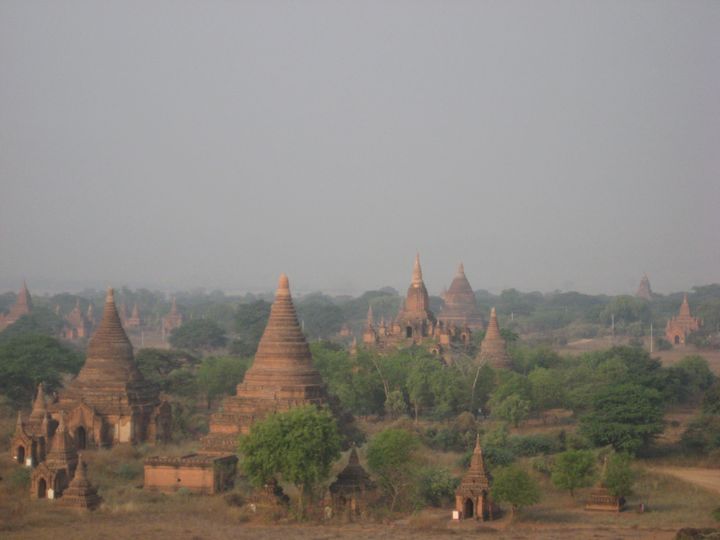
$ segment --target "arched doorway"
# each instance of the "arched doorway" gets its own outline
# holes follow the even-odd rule
[[[680,345],[680,337],[679,335],[675,335],[674,340],[674,344],[678,345],[679,343]]]
[[[67,478],[64,471],[60,470],[56,475],[53,482],[53,497],[57,498],[62,495],[62,493],[67,484]]]
[[[23,446],[18,446],[16,452],[16,459],[18,463],[24,465],[25,461],[25,447]]]
[[[467,500],[466,498],[463,508],[463,516],[466,520],[467,519],[474,517],[474,505],[472,500],[468,498]]]
[[[75,442],[77,450],[83,450],[87,448],[87,434],[85,429],[83,426],[79,426],[75,431]]]
[[[38,481],[37,488],[37,497],[40,499],[46,498],[47,494],[47,484],[46,479],[42,478]]]
[[[413,334],[413,330],[411,326],[407,326],[406,329],[406,338],[411,338]]]

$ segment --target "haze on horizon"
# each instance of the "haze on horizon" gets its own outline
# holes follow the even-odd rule
[[[587,2],[578,0],[534,2],[284,2],[90,1],[32,2],[7,0],[0,4],[0,290],[16,290],[24,277],[34,289],[75,290],[112,284],[171,289],[202,286],[232,291],[273,289],[280,271],[289,274],[294,289],[356,292],[391,285],[403,291],[409,282],[415,252],[420,251],[426,283],[434,295],[449,284],[461,259],[473,288],[633,293],[644,271],[657,291],[668,292],[720,281],[720,32],[720,2]]]

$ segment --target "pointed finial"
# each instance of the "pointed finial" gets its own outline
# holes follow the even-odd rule
[[[418,252],[417,254],[414,263],[412,282],[413,285],[420,285],[422,282],[422,271],[420,263],[420,257]]]
[[[481,445],[480,433],[478,432],[476,435],[476,442],[474,450],[474,453],[480,453],[482,452]]]
[[[114,290],[112,287],[108,287],[107,289],[106,296],[106,300],[105,298],[106,303],[110,303],[110,302],[114,303]]]
[[[463,262],[460,262],[457,273],[458,275],[459,276],[464,275],[464,266]]]
[[[18,414],[16,424],[17,427],[22,428],[22,415],[21,411],[18,411]]]
[[[367,323],[370,327],[371,326],[374,324],[374,317],[372,307],[372,305],[369,305],[367,317]]]
[[[275,296],[281,296],[285,297],[290,296],[289,280],[286,274],[282,273],[279,278],[278,283],[278,288]]]
[[[496,318],[496,308],[493,306],[491,309],[491,315],[490,313],[491,318]]]
[[[42,382],[40,382],[37,387],[37,391],[35,399],[33,405],[32,413],[41,413],[45,412],[46,408],[46,402],[45,397],[44,386]]]

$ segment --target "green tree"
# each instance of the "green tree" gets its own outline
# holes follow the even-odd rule
[[[520,423],[528,417],[531,403],[518,395],[510,395],[494,406],[492,410],[494,416],[508,422],[512,423],[514,427],[518,427]]]
[[[223,347],[227,343],[225,332],[218,324],[211,320],[207,319],[195,319],[187,322],[172,331],[169,339],[170,343],[174,348],[183,349],[189,349],[195,351],[210,350]]]
[[[541,411],[563,406],[565,403],[565,386],[564,382],[556,370],[539,367],[530,372],[528,377],[531,387],[532,404],[534,409]]]
[[[593,453],[587,450],[569,450],[556,455],[551,477],[556,487],[563,489],[569,490],[571,496],[574,496],[575,489],[588,486],[592,483],[595,466],[595,459]]]
[[[295,485],[299,492],[298,505],[300,515],[304,517],[306,496],[312,497],[316,487],[328,477],[332,463],[340,457],[340,437],[335,420],[329,410],[309,405],[293,409],[287,412],[274,414],[252,426],[250,434],[240,439],[240,451],[244,457],[242,466],[249,479],[257,486],[262,485],[278,474],[282,479]]]
[[[660,393],[656,390],[632,383],[602,387],[594,396],[592,410],[580,418],[580,433],[588,437],[596,446],[612,445],[617,451],[633,454],[663,431],[663,410]]]
[[[433,405],[433,394],[431,386],[431,381],[436,370],[439,365],[437,360],[424,358],[413,364],[408,374],[406,383],[408,390],[408,394],[410,401],[413,406],[415,421],[417,423],[420,408]]]
[[[238,337],[231,346],[235,354],[242,356],[252,356],[254,355],[269,318],[271,308],[271,304],[263,300],[258,300],[253,302],[239,305],[236,310],[235,315],[235,325],[236,333]]]
[[[390,500],[390,511],[393,511],[401,495],[411,491],[419,461],[418,452],[420,445],[419,441],[415,435],[405,430],[391,428],[378,433],[368,444],[367,456],[369,469],[377,476],[381,488]]]
[[[250,360],[233,357],[208,357],[203,359],[197,371],[197,382],[199,390],[205,395],[208,409],[213,400],[221,396],[234,394],[236,387],[243,379],[245,373],[249,367]]]
[[[529,506],[537,503],[540,499],[540,490],[536,481],[524,470],[516,466],[512,465],[502,469],[495,473],[493,485],[491,489],[491,495],[494,500],[500,503],[505,502],[510,503],[513,518],[522,507]]]
[[[608,459],[604,477],[603,484],[610,492],[614,497],[624,497],[632,494],[632,488],[637,479],[637,474],[632,465],[632,459],[630,455],[621,453],[613,453]]]
[[[388,396],[385,402],[385,412],[392,418],[397,418],[406,413],[407,407],[404,396],[400,390],[394,390],[389,392]]]
[[[51,391],[59,387],[63,374],[74,374],[78,372],[84,361],[78,352],[49,336],[28,334],[15,336],[0,342],[0,393],[4,394],[17,405],[24,405],[30,402],[37,386],[42,381],[45,385],[46,390]]]
[[[62,319],[49,309],[42,307],[34,307],[32,313],[21,316],[16,322],[9,326],[0,333],[0,342],[9,340],[16,337],[27,335],[42,335],[55,337],[61,332],[63,325]]]
[[[145,378],[160,385],[163,389],[167,390],[168,377],[173,371],[184,368],[193,367],[198,363],[198,359],[185,351],[150,348],[139,349],[135,356],[136,363]]]

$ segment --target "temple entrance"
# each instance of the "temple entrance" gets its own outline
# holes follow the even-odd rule
[[[76,429],[75,434],[75,442],[77,450],[82,450],[86,449],[87,445],[87,434],[85,429],[82,425]]]
[[[47,494],[47,484],[46,479],[42,478],[38,481],[37,488],[37,497],[40,499],[46,498]]]
[[[16,451],[16,461],[21,464],[24,465],[25,461],[25,450],[24,446],[18,446],[17,450]]]
[[[679,343],[680,345],[680,336],[678,335],[677,334],[674,338],[674,344],[678,345]]]
[[[406,338],[412,338],[413,332],[412,327],[408,326],[406,328]]]
[[[464,519],[468,519],[474,517],[474,508],[473,501],[470,499],[466,499],[466,500],[463,507],[463,517]]]
[[[53,486],[53,497],[55,498],[60,497],[67,483],[67,479],[64,471],[60,470],[54,479]]]

